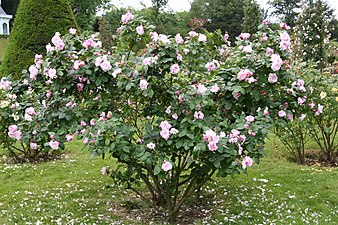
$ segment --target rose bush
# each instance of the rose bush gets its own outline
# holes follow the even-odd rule
[[[112,155],[120,165],[112,172],[104,168],[104,174],[110,173],[116,182],[123,183],[141,195],[145,193],[132,186],[139,181],[143,181],[147,188],[155,205],[162,206],[168,210],[168,219],[173,220],[177,215],[183,203],[194,193],[198,193],[201,188],[216,173],[221,177],[243,173],[264,155],[263,146],[268,130],[273,123],[283,123],[293,117],[298,106],[297,99],[304,98],[306,85],[291,69],[291,64],[288,60],[291,45],[290,38],[285,30],[272,31],[265,21],[260,27],[260,31],[256,34],[245,33],[237,37],[234,47],[230,47],[227,34],[223,36],[220,32],[212,33],[198,33],[192,30],[186,38],[178,34],[173,38],[152,31],[152,26],[142,19],[128,12],[121,18],[121,26],[113,37],[114,47],[108,51],[104,51],[96,35],[85,34],[78,36],[73,31],[61,38],[57,33],[48,47],[44,58],[37,57],[36,61],[25,74],[29,89],[35,97],[22,97],[18,121],[9,123],[6,131],[11,140],[17,140],[26,146],[36,143],[33,147],[57,148],[70,138],[70,130],[76,130],[75,134],[82,139],[84,144],[89,146],[91,153]],[[26,138],[16,138],[18,129]],[[36,139],[30,134],[35,130],[40,139]],[[41,125],[48,122],[52,116],[51,126]],[[15,119],[10,113],[6,107],[7,116]],[[43,118],[42,122],[35,118]],[[52,94],[48,97],[49,90]]]

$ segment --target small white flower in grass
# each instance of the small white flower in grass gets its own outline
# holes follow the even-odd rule
[[[147,147],[148,148],[152,150],[154,150],[156,146],[157,145],[151,142],[150,142],[146,145]]]
[[[70,34],[74,35],[77,31],[76,29],[72,28],[70,28],[69,31]]]
[[[172,164],[169,162],[165,160],[164,159],[162,166],[162,170],[164,170],[166,172],[172,169]]]

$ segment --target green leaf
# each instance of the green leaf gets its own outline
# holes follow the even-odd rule
[[[154,169],[154,175],[158,175],[161,171],[161,169],[157,164]]]

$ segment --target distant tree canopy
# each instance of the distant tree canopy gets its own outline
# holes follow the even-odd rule
[[[244,16],[242,24],[242,28],[243,32],[254,33],[256,33],[258,29],[258,27],[262,20],[262,15],[261,10],[256,0],[244,0]]]
[[[35,54],[41,54],[46,52],[46,45],[49,43],[56,32],[67,33],[70,27],[77,28],[76,22],[68,0],[21,0],[17,13],[7,49],[2,63],[0,67],[0,72],[1,76],[6,76],[11,75],[15,78],[20,78],[22,70],[26,69],[33,63]]]
[[[268,3],[272,6],[272,10],[271,15],[277,16],[279,18],[290,26],[292,27],[295,26],[295,21],[298,14],[299,8],[300,10],[302,0],[269,0]]]
[[[219,29],[224,32],[228,32],[231,38],[233,38],[241,33],[242,29],[242,25],[244,17],[244,4],[243,0],[230,0],[226,1],[218,0],[194,0],[192,3],[190,13],[192,17],[196,17],[199,19],[203,19],[206,21],[205,26],[208,31],[213,31]]]

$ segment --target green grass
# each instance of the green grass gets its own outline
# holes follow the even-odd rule
[[[8,39],[0,39],[0,61],[2,61],[4,57],[6,49],[8,43]]]
[[[114,162],[108,159],[104,160],[100,158],[89,159],[88,152],[81,150],[81,145],[75,143],[68,146],[71,151],[60,160],[37,164],[26,164],[18,165],[0,163],[0,224],[35,224],[39,221],[45,224],[147,224],[162,224],[163,218],[128,190],[113,184],[109,177],[101,175],[100,170],[104,165],[114,167]],[[201,203],[196,206],[190,201],[182,210],[180,224],[316,224],[331,225],[338,223],[338,168],[313,167],[301,166],[288,162],[282,158],[275,157],[274,151],[269,151],[268,156],[263,159],[261,164],[252,166],[246,175],[237,175],[235,179],[214,177],[214,181],[207,184],[202,191]],[[272,140],[267,146],[273,146]]]

